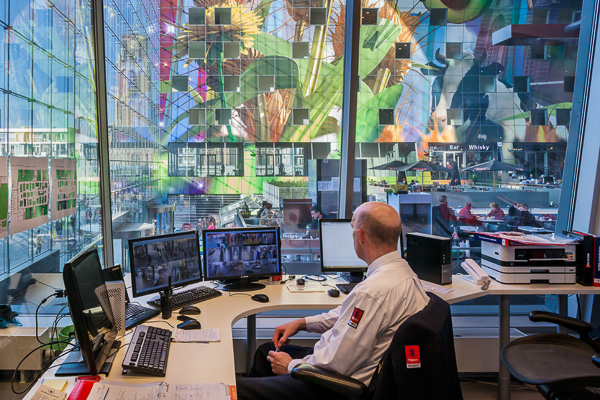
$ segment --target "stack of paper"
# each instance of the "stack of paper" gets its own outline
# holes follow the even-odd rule
[[[173,336],[173,340],[176,342],[216,342],[220,341],[220,329],[207,329],[189,330],[175,329]]]

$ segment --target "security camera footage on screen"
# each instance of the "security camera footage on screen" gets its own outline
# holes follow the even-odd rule
[[[275,232],[240,233],[216,232],[212,233],[206,232],[205,250],[207,258],[207,279],[218,279],[237,276],[273,274],[278,272],[278,249]]]
[[[168,287],[168,277],[171,276],[171,282],[173,286],[183,286],[186,282],[197,281],[200,277],[198,242],[197,237],[194,235],[189,237],[164,239],[157,238],[135,243],[133,253],[135,269],[131,272],[135,274],[136,284],[136,290],[139,294],[155,292],[156,290]]]

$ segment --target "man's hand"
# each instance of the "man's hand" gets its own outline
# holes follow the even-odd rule
[[[276,348],[281,348],[289,342],[289,338],[297,333],[302,330],[306,330],[306,323],[303,317],[299,319],[289,322],[280,326],[276,327],[274,335],[272,340]]]
[[[272,372],[278,375],[288,374],[288,366],[292,359],[290,355],[284,352],[279,351],[279,352],[274,351],[270,351],[268,357],[267,355],[267,359],[271,364],[272,368]]]

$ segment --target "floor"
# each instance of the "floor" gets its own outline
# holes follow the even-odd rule
[[[464,400],[497,400],[497,384],[493,382],[476,381],[466,380],[461,383]],[[522,386],[518,384],[514,384],[511,393],[511,400],[543,400],[543,397],[532,387],[526,386]],[[16,395],[11,392],[10,382],[0,382],[0,399],[5,400],[18,400],[22,399],[24,395]],[[21,385],[17,385],[18,389],[22,387]]]

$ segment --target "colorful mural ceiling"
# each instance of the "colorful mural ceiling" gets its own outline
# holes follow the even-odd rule
[[[514,0],[395,2],[363,0],[360,38],[360,91],[358,97],[357,142],[418,142],[423,152],[429,142],[502,142],[502,158],[512,160],[512,146],[518,142],[561,142],[567,139],[572,97],[578,32],[570,33],[568,25],[579,19],[582,1]],[[209,0],[162,0],[161,5],[161,120],[168,134],[163,141],[266,142],[302,142],[319,141],[338,142],[340,132],[345,4],[335,0],[265,0],[261,1]]]

